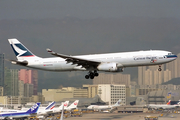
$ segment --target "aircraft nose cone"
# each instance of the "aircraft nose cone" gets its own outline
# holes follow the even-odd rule
[[[177,59],[177,55],[168,55],[165,57],[170,58],[174,60]]]
[[[174,55],[175,59],[177,59],[177,55]]]

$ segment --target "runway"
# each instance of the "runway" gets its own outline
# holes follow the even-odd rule
[[[92,113],[88,114],[83,114],[83,116],[81,117],[69,117],[64,120],[144,120],[144,117],[151,116],[158,116],[158,120],[179,120],[180,116],[180,114],[167,114],[161,117],[160,116],[159,118],[160,114],[155,114],[139,113]]]

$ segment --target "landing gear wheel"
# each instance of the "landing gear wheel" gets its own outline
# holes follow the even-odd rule
[[[99,76],[99,73],[94,73],[94,77],[95,75],[96,77]]]
[[[94,75],[91,75],[90,78],[93,79],[94,79]]]
[[[93,71],[95,72],[89,71],[88,75],[85,76],[86,79],[90,79],[88,78],[93,79],[95,79],[93,78],[99,76],[99,72],[98,74],[96,70]]]
[[[160,68],[158,68],[158,71],[162,71],[162,69]]]
[[[161,66],[160,64],[158,70],[158,71],[162,71]]]
[[[89,79],[89,75],[86,75],[85,78],[88,79]]]

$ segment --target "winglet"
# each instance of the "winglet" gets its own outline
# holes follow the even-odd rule
[[[48,48],[46,49],[48,53],[49,51],[49,53],[53,51],[52,50]]]

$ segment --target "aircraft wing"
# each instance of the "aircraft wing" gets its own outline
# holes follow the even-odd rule
[[[53,50],[47,49],[48,53],[49,53],[55,56],[60,57],[66,59],[64,60],[68,62],[66,63],[72,63],[72,65],[76,64],[77,66],[81,66],[87,69],[91,67],[97,68],[97,66],[102,62],[98,61],[90,60],[85,59],[72,56],[60,54],[52,51]]]

